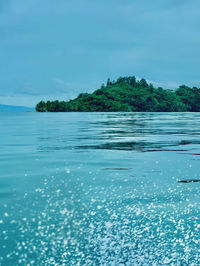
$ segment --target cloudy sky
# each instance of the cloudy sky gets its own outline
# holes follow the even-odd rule
[[[0,104],[7,104],[33,106],[41,99],[68,99],[75,96],[80,92],[93,90],[99,87],[109,77],[114,80],[120,76],[133,75],[151,80],[157,85],[161,85],[166,88],[173,88],[181,84],[200,86],[199,66],[200,50],[200,37],[199,33],[200,17],[199,13],[200,7],[200,0],[194,0],[92,0],[0,0]]]

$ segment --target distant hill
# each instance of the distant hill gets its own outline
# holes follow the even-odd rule
[[[27,112],[34,111],[34,108],[27,107],[21,106],[5,105],[0,104],[0,112]]]
[[[95,90],[93,93],[81,93],[79,96],[72,100],[66,101],[46,101],[48,102],[40,101],[36,106],[36,111],[41,112],[115,112],[117,111],[128,112],[200,112],[200,88],[194,87],[190,87],[183,85],[179,86],[179,88],[174,88],[174,90],[164,89],[160,87],[156,88],[151,84],[148,84],[145,79],[137,80],[135,76],[131,76],[129,77],[121,77],[114,81],[108,79],[106,85],[103,84],[100,89]]]

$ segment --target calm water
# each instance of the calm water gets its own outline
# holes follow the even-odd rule
[[[200,113],[63,113],[29,113],[7,114],[0,113],[0,265],[134,265],[200,265],[200,183],[179,183],[179,180],[200,179]]]

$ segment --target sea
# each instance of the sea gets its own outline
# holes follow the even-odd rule
[[[46,113],[24,112],[22,113],[0,113],[0,266],[24,265],[143,265],[200,265],[200,113]]]

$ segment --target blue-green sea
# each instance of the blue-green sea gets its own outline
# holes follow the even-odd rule
[[[31,113],[0,113],[0,265],[107,265],[200,265],[200,181],[200,146],[200,113]],[[182,183],[178,181],[195,179],[197,182]]]

